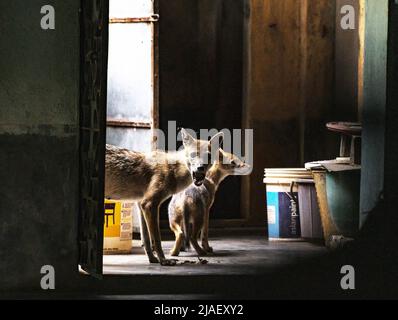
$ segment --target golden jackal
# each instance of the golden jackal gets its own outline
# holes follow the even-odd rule
[[[216,192],[220,183],[229,175],[245,175],[250,174],[251,167],[234,155],[219,149],[219,160],[215,161],[207,172],[205,180],[200,187],[192,185],[183,191],[174,195],[169,205],[169,221],[170,227],[174,233],[176,240],[173,248],[170,253],[173,256],[178,256],[184,241],[187,247],[190,241],[199,255],[205,255],[213,251],[208,242],[208,234],[209,212],[214,201]],[[202,231],[202,249],[199,245],[197,240],[199,236],[200,231]]]

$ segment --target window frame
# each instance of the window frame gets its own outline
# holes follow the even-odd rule
[[[116,119],[107,117],[106,124],[107,127],[146,129],[152,130],[152,150],[154,150],[156,143],[154,135],[154,129],[159,129],[159,0],[152,0],[153,6],[153,14],[145,17],[125,17],[121,18],[117,17],[109,17],[109,25],[114,24],[150,23],[152,27],[152,39],[153,41],[151,54],[152,66],[152,73],[151,82],[153,89],[153,95],[151,109],[151,122],[146,122],[132,121],[125,119]]]

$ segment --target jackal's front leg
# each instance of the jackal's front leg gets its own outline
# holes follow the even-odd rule
[[[211,210],[206,210],[204,217],[203,225],[202,230],[201,236],[202,242],[202,246],[204,250],[208,253],[212,253],[213,252],[213,248],[209,246],[208,239],[209,220],[209,211]]]
[[[151,239],[152,245],[153,245],[158,258],[161,265],[175,265],[177,261],[173,260],[166,259],[162,249],[161,242],[161,238],[159,224],[159,209],[160,203],[155,202],[147,199],[144,199],[141,203],[141,207],[142,207],[149,234]],[[153,255],[153,252],[150,248],[149,250]],[[151,259],[149,255],[147,250],[148,258]]]
[[[144,248],[150,262],[151,263],[159,263],[159,260],[154,256],[151,244],[151,239],[148,231],[148,227],[145,218],[143,210],[139,204],[140,212],[140,216],[139,214],[140,220],[140,226],[141,240],[144,246]]]
[[[170,254],[172,256],[178,256],[181,250],[184,240],[184,235],[180,227],[178,226],[173,225],[172,228],[173,231],[175,235],[175,242],[173,248],[171,249]]]
[[[193,224],[192,227],[192,233],[190,237],[190,241],[192,245],[196,251],[199,256],[205,256],[207,255],[207,251],[200,247],[198,243],[198,239],[199,235],[201,229],[199,228],[201,227],[196,224]]]

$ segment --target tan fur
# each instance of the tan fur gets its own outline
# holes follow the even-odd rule
[[[205,255],[214,251],[209,245],[208,240],[209,213],[214,201],[216,192],[221,182],[229,175],[245,175],[250,173],[250,167],[235,156],[220,149],[221,161],[216,161],[207,172],[205,181],[202,185],[198,187],[193,184],[183,191],[174,195],[169,205],[169,221],[170,227],[174,233],[176,240],[173,248],[170,253],[173,256],[178,256],[185,240],[187,245],[191,244],[199,255]],[[199,233],[202,232],[202,248],[198,243]]]
[[[141,213],[141,229],[145,250],[151,263],[159,262],[163,265],[173,265],[175,261],[166,259],[162,250],[159,226],[159,207],[168,198],[184,189],[194,181],[199,184],[203,182],[208,165],[203,160],[208,158],[211,146],[211,141],[203,141],[194,139],[187,133],[183,131],[184,150],[176,152],[169,152],[155,151],[147,154],[131,151],[106,144],[105,179],[105,197],[118,200],[134,200],[138,202]],[[157,255],[156,259],[152,250],[152,245]],[[192,157],[193,152],[198,155]]]

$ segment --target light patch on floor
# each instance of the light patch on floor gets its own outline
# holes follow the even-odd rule
[[[184,264],[171,267],[166,267],[155,264],[150,264],[142,248],[135,241],[134,245],[133,254],[123,255],[104,255],[103,259],[104,263],[104,274],[137,275],[237,275],[241,274],[248,275],[262,274],[284,265],[298,262],[306,258],[318,255],[322,255],[326,253],[326,249],[322,246],[300,241],[290,242],[267,241],[265,237],[261,236],[230,236],[226,237],[210,239],[210,244],[214,250],[214,254],[201,258],[207,260],[208,264]],[[182,263],[185,261],[197,262],[198,258],[193,249],[189,252],[182,252],[177,259]],[[173,241],[162,241],[163,249],[167,255],[173,245]]]

